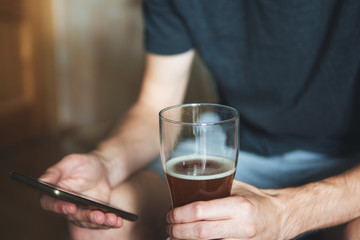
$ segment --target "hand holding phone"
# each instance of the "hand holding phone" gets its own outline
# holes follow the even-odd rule
[[[83,208],[93,210],[99,210],[106,213],[113,213],[122,218],[131,221],[136,221],[138,218],[138,216],[132,213],[127,212],[117,208],[117,207],[111,205],[95,199],[83,195],[79,193],[62,188],[55,185],[31,178],[15,172],[10,172],[10,178],[34,188],[42,192],[43,193],[51,196],[58,199],[76,204]]]

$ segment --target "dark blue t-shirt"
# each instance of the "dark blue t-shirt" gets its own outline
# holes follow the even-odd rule
[[[264,155],[279,154],[297,149],[301,149],[330,154],[346,154],[360,149],[360,0],[320,0],[312,1],[296,0],[145,0],[144,8],[146,48],[149,52],[168,55],[181,53],[190,49],[195,49],[213,74],[217,84],[222,103],[236,107],[241,115],[240,145],[242,149]]]

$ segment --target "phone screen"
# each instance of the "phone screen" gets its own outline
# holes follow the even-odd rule
[[[132,213],[127,212],[120,209],[116,207],[101,201],[89,197],[76,192],[64,189],[55,185],[31,178],[15,172],[10,172],[10,178],[34,188],[39,190],[44,193],[58,199],[76,204],[83,208],[94,210],[99,210],[106,213],[113,213],[122,218],[131,221],[136,221],[138,218],[138,216]]]

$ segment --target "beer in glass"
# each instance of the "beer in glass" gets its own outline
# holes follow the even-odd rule
[[[183,104],[165,108],[160,113],[160,128],[161,158],[171,197],[173,208],[197,201],[205,201],[230,196],[232,184],[235,174],[238,152],[238,137],[239,115],[237,110],[231,107],[217,104]]]

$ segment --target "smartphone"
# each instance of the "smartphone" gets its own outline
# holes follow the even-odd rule
[[[47,183],[42,181],[31,178],[15,172],[10,172],[10,178],[34,188],[41,191],[41,192],[61,200],[73,203],[80,206],[80,207],[92,210],[99,210],[106,213],[113,213],[122,218],[131,221],[136,221],[138,218],[138,216],[132,213],[127,212],[119,209],[118,208],[98,200],[88,197],[76,192],[67,190],[52,184]]]

